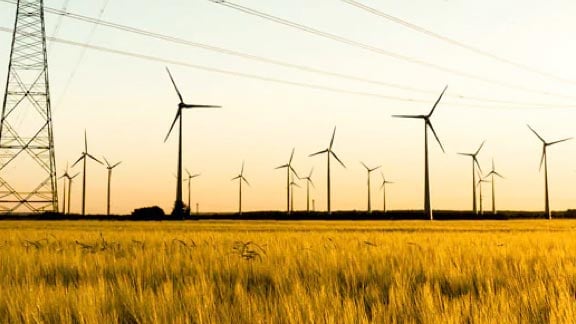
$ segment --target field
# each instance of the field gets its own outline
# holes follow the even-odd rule
[[[49,323],[339,323],[395,323],[529,322],[533,323],[572,322],[576,317],[576,220],[531,221],[476,221],[288,222],[192,222],[5,221],[0,223],[0,318],[2,322]]]

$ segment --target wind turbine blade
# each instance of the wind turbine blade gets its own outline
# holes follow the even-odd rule
[[[244,167],[245,165],[245,161],[243,161],[242,164],[241,171],[240,175],[243,175]]]
[[[279,166],[274,169],[280,169],[289,167],[289,165],[288,164],[284,164],[284,165]]]
[[[379,166],[375,167],[371,169],[367,170],[370,172],[372,172],[380,168],[382,166]]]
[[[540,139],[543,143],[546,143],[544,139],[529,125],[527,123],[527,127]]]
[[[242,177],[239,175],[235,177],[230,180],[233,181]]]
[[[288,165],[290,165],[293,159],[294,154],[295,150],[295,148],[293,148],[291,153]]]
[[[77,177],[80,173],[76,173],[75,175],[70,177],[69,179],[71,180]]]
[[[242,176],[241,179],[242,180],[249,186],[251,186],[249,182],[248,183],[247,179]]]
[[[432,109],[428,115],[427,114],[428,119],[433,113],[441,99],[447,89],[448,85],[446,85],[439,97],[435,103]]]
[[[222,106],[214,105],[206,105],[188,104],[182,104],[181,107],[184,108],[222,108]]]
[[[427,116],[421,115],[392,115],[392,117],[397,118],[405,118],[418,119],[422,119],[426,117]]]
[[[312,179],[308,178],[307,179],[313,187],[314,188],[315,188],[314,181],[313,183]]]
[[[335,159],[345,168],[347,167],[344,164],[337,156],[333,151],[330,151],[330,152]]]
[[[104,157],[102,157],[105,162],[106,166],[109,168],[111,168],[111,166],[108,160],[103,156]]]
[[[365,169],[369,171],[370,170],[366,165],[365,163],[361,161],[360,163],[362,164]]]
[[[298,174],[295,169],[291,166],[289,166],[290,170],[294,173],[294,176],[295,174],[297,178],[300,178]]]
[[[475,156],[473,154],[469,153],[463,153],[459,152],[456,154],[466,156]]]
[[[335,137],[336,127],[335,125],[333,132],[330,143],[329,148],[330,149],[332,148]]]
[[[187,168],[185,168],[185,172],[187,173],[188,177],[191,177],[191,174]]]
[[[430,121],[427,118],[426,123],[430,128],[434,136],[441,148],[444,153],[445,153],[445,151],[442,144],[439,139],[439,138],[436,133]]]
[[[571,137],[569,138],[567,138],[560,140],[549,143],[547,143],[548,146],[559,143],[570,140],[573,138]]]
[[[73,163],[71,167],[73,168],[73,167],[83,159],[85,158],[85,154],[83,153],[80,158]]]
[[[166,68],[166,72],[167,71],[175,89],[180,100],[180,103],[183,103],[183,98],[171,74],[171,73],[167,66]]]
[[[179,106],[176,115],[166,136],[164,142],[166,142],[170,135],[177,121],[181,114],[181,109]]]
[[[498,173],[499,172],[493,171],[493,174],[499,177],[504,179],[505,177]]]
[[[328,149],[326,149],[321,151],[320,151],[309,155],[309,157],[315,156],[320,154],[327,153],[328,151]]]
[[[88,152],[87,147],[87,139],[86,128],[84,133],[85,137],[84,135],[85,139],[85,151],[83,152],[87,153]]]
[[[314,170],[314,169],[315,168],[312,168],[308,176],[309,179],[312,175]]]
[[[104,165],[102,162],[90,154],[86,154],[88,157],[97,162],[103,165]]]
[[[198,174],[194,174],[190,176],[191,179],[194,178],[201,176],[201,175],[199,172]]]
[[[485,139],[481,144],[477,150],[474,154],[474,156],[478,155],[480,151],[484,145],[486,141]]]
[[[122,161],[120,161],[118,162],[111,167],[111,169],[115,168],[116,167],[122,163]]]

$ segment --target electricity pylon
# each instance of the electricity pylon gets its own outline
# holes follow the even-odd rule
[[[0,210],[8,212],[23,212],[58,211],[58,201],[54,143],[49,88],[43,0],[18,0],[12,39],[8,72],[0,124]]]

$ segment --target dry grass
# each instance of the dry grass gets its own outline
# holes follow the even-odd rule
[[[527,322],[531,323],[570,322],[576,318],[576,221],[463,222],[408,222],[203,222],[135,223],[113,222],[0,222],[0,320],[9,323],[296,323],[395,323]]]

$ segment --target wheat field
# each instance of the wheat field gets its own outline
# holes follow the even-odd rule
[[[438,222],[416,221],[349,222],[121,222],[67,221],[49,222],[13,221],[0,222],[0,318],[3,323],[374,323],[487,323],[520,322],[530,323],[571,322],[576,318],[576,222],[567,220],[532,221],[464,221]]]

